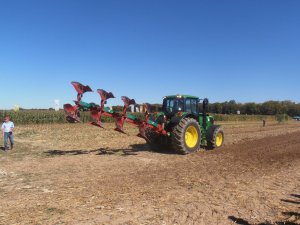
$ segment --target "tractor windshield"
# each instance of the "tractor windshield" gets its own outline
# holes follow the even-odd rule
[[[166,98],[168,99],[164,99],[163,106],[163,110],[167,113],[172,113],[177,112],[185,110],[183,109],[184,105],[183,99],[171,98]]]

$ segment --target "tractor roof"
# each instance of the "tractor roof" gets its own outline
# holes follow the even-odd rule
[[[194,98],[198,99],[198,97],[196,96],[188,95],[180,94],[176,94],[178,95],[173,95],[165,96],[165,98],[185,98],[183,99],[188,98]]]

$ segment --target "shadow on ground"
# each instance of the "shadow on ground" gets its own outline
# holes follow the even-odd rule
[[[282,216],[286,217],[285,218],[283,221],[279,221],[272,223],[267,221],[265,222],[252,224],[246,220],[241,218],[238,218],[234,216],[230,216],[227,218],[237,224],[244,225],[300,225],[300,213],[298,212],[294,212],[290,211],[288,212],[281,212]],[[282,202],[288,203],[296,205],[300,204],[300,195],[296,194],[291,194],[290,196],[294,199],[281,199]]]
[[[149,152],[155,152],[165,154],[175,154],[174,152],[168,149],[161,150],[159,151],[155,151],[151,150],[147,144],[134,144],[129,146],[131,147],[127,149],[118,149],[102,148],[91,150],[80,150],[82,149],[76,150],[50,150],[43,152],[48,156],[54,156],[75,155],[91,154],[102,155],[114,155],[114,154],[122,156],[131,156],[138,155],[138,152],[148,151]]]

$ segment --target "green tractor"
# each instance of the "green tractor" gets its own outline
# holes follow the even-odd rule
[[[202,100],[195,96],[187,95],[173,95],[164,97],[163,103],[162,112],[154,113],[148,118],[158,124],[162,124],[164,129],[167,133],[167,135],[162,135],[156,132],[152,129],[146,129],[146,136],[151,147],[157,150],[167,148],[171,148],[181,154],[188,154],[197,151],[202,146],[210,149],[223,146],[224,140],[224,132],[221,126],[214,124],[214,118],[207,113],[208,105],[208,99],[204,99]]]
[[[124,103],[122,112],[117,112],[105,106],[107,100],[114,97],[113,93],[101,89],[97,89],[98,94],[100,95],[101,101],[99,105],[82,101],[83,94],[92,91],[90,87],[77,82],[71,82],[77,92],[77,100],[74,101],[76,105],[64,104],[64,108],[66,121],[73,123],[80,122],[80,111],[84,111],[89,110],[93,121],[89,123],[100,128],[104,128],[102,122],[102,116],[111,117],[115,122],[115,131],[125,133],[123,128],[125,122],[129,123],[139,128],[137,136],[145,139],[150,146],[158,151],[170,148],[181,154],[188,154],[197,151],[201,146],[210,149],[222,146],[224,141],[224,130],[218,125],[214,125],[214,120],[212,116],[208,115],[207,111],[208,107],[208,99],[199,99],[198,97],[187,95],[176,95],[166,96],[163,101],[162,112],[158,112],[150,113],[150,105],[146,103],[144,105],[145,111],[143,119],[138,118],[134,115],[127,113],[130,105],[136,105],[135,100],[124,96],[121,98]]]

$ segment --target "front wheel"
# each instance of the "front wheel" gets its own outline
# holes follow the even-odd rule
[[[223,128],[217,125],[214,125],[209,128],[207,140],[207,146],[210,148],[217,148],[222,146],[224,142],[224,133]]]

